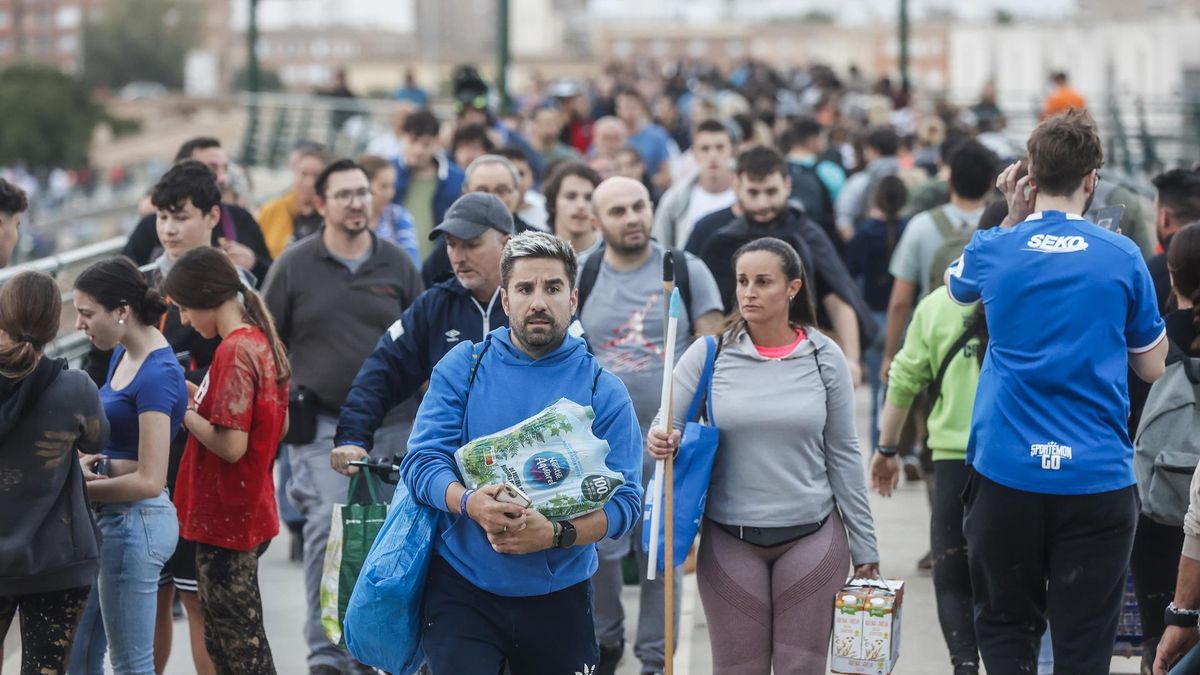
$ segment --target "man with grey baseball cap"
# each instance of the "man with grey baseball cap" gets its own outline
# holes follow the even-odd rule
[[[515,234],[514,220],[507,206],[495,195],[482,192],[472,192],[464,195],[454,202],[448,210],[442,223],[431,231],[428,239],[433,240],[445,234],[461,240],[470,240],[482,236],[490,229],[509,236]]]

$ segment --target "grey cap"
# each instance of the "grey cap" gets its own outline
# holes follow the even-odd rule
[[[514,219],[508,209],[498,197],[488,193],[473,192],[463,195],[454,202],[447,211],[442,223],[431,231],[428,239],[433,240],[445,233],[464,240],[473,239],[482,235],[490,228],[511,236],[515,233]]]

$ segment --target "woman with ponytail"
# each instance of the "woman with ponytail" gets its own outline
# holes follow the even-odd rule
[[[64,673],[80,617],[99,568],[99,533],[84,490],[84,477],[76,453],[99,453],[106,445],[109,429],[96,387],[83,372],[67,370],[66,360],[46,358],[42,350],[56,337],[61,319],[61,294],[53,278],[39,272],[23,272],[0,286],[0,635],[6,635],[18,609],[21,615],[22,673]]]
[[[830,599],[844,583],[852,562],[855,577],[879,577],[879,558],[855,429],[853,388],[846,358],[834,341],[816,330],[814,300],[805,284],[801,260],[792,245],[768,236],[745,244],[734,253],[737,309],[721,339],[713,376],[711,408],[721,435],[710,481],[697,565],[699,592],[710,627],[714,673],[825,673],[834,616]],[[692,400],[706,362],[707,341],[697,340],[680,359],[674,371],[674,399],[683,402]],[[647,452],[656,459],[668,457],[677,450],[687,406],[675,405],[672,434],[663,434],[656,421],[649,432]]]
[[[244,284],[231,260],[220,250],[202,246],[183,255],[168,274],[163,285],[164,292],[179,309],[181,320],[207,338],[222,337],[206,376],[199,387],[189,386],[193,396],[183,422],[190,434],[178,476],[176,500],[183,538],[197,542],[197,571],[206,645],[218,672],[255,675],[276,673],[262,618],[262,605],[257,573],[258,558],[279,529],[272,473],[276,450],[286,430],[290,367],[270,314],[256,292]]]
[[[162,568],[177,546],[178,530],[176,511],[166,487],[171,440],[179,430],[188,403],[183,370],[167,340],[157,327],[167,305],[130,260],[122,257],[101,261],[86,269],[75,281],[74,304],[77,314],[76,327],[84,332],[98,349],[114,350],[100,396],[111,430],[109,442],[100,455],[82,455],[80,462],[102,534],[100,575],[84,613],[72,655],[71,675],[103,675],[106,647],[113,671],[133,675],[154,675],[154,635],[157,610],[156,594]],[[91,471],[99,463],[103,470]]]
[[[874,186],[867,218],[861,225],[847,246],[847,269],[861,284],[863,296],[879,326],[886,326],[888,305],[894,280],[889,270],[890,261],[908,221],[900,216],[908,199],[908,192],[903,181],[895,176],[885,176]],[[872,396],[870,438],[873,445],[878,440],[879,412],[882,405],[882,377],[881,368],[887,331],[880,330],[872,344],[866,346],[863,356],[867,379],[871,386]]]

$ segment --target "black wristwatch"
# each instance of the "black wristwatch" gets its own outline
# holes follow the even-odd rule
[[[556,539],[554,543],[555,547],[565,549],[574,546],[577,538],[577,533],[576,529],[570,521],[562,521],[558,523],[559,529]]]
[[[1200,622],[1200,610],[1192,609],[1183,609],[1177,608],[1172,601],[1167,607],[1164,613],[1164,623],[1168,626],[1174,626],[1186,628],[1196,628]]]
[[[898,446],[892,446],[876,445],[876,452],[885,457],[893,457],[897,455],[899,450]]]

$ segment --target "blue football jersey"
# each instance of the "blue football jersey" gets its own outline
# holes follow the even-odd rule
[[[1125,237],[1099,227],[1076,215],[1050,211],[1034,214],[1017,226],[978,231],[948,272],[948,292],[959,304],[984,303],[990,339],[978,386],[966,461],[988,478],[1015,489],[1048,494],[1092,494],[1124,488],[1136,482],[1132,466],[1133,448],[1126,428],[1129,411],[1127,377],[1128,355],[1153,349],[1165,336],[1165,326],[1157,310],[1153,283],[1137,245]]]

